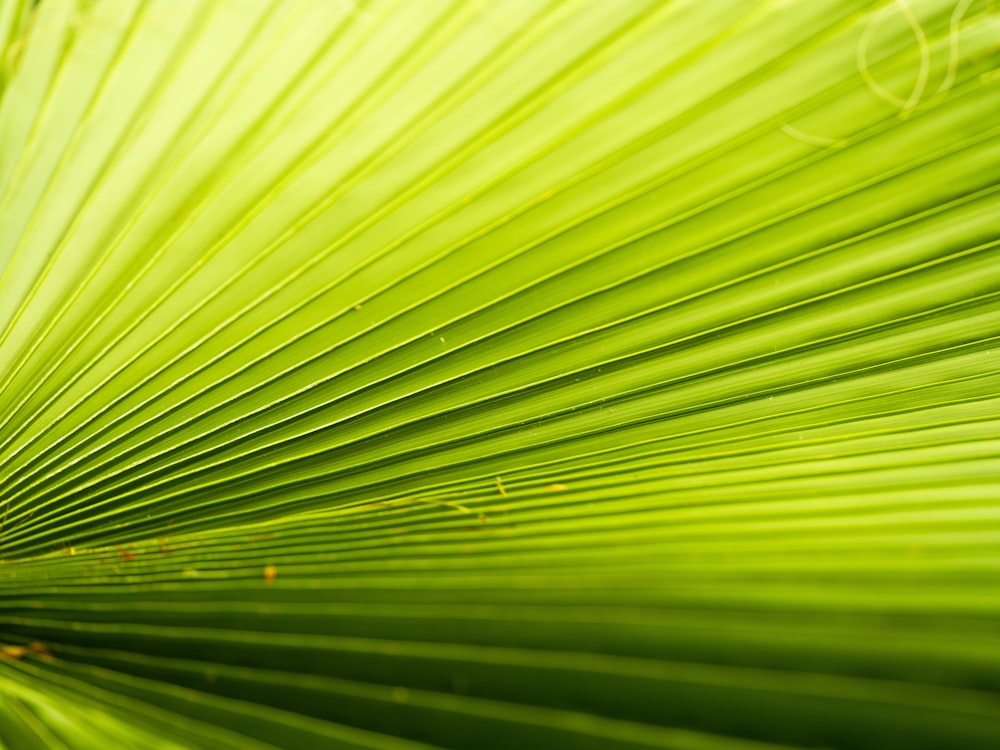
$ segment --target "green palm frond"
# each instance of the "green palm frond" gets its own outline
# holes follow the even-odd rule
[[[0,746],[11,748],[652,748],[738,750],[773,748],[988,748],[1000,746],[1000,16],[989,0],[674,0],[281,0],[0,0]]]

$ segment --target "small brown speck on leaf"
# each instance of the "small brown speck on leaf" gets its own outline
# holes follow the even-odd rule
[[[28,646],[10,645],[0,647],[0,658],[4,659],[19,660],[31,653],[37,655],[50,662],[54,658],[48,648],[43,644],[39,642],[32,642]]]
[[[38,655],[48,661],[52,660],[54,657],[47,647],[43,644],[37,641],[29,644],[28,649],[31,652]]]
[[[267,584],[271,584],[276,579],[277,575],[277,567],[271,564],[267,564],[264,569],[264,579]]]

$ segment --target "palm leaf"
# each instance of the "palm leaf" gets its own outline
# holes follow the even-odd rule
[[[1000,106],[997,8],[983,0],[758,2],[342,0],[3,0],[0,4],[0,582],[0,744],[13,748],[614,747],[739,750],[768,747],[987,748],[1000,744],[998,391]]]

